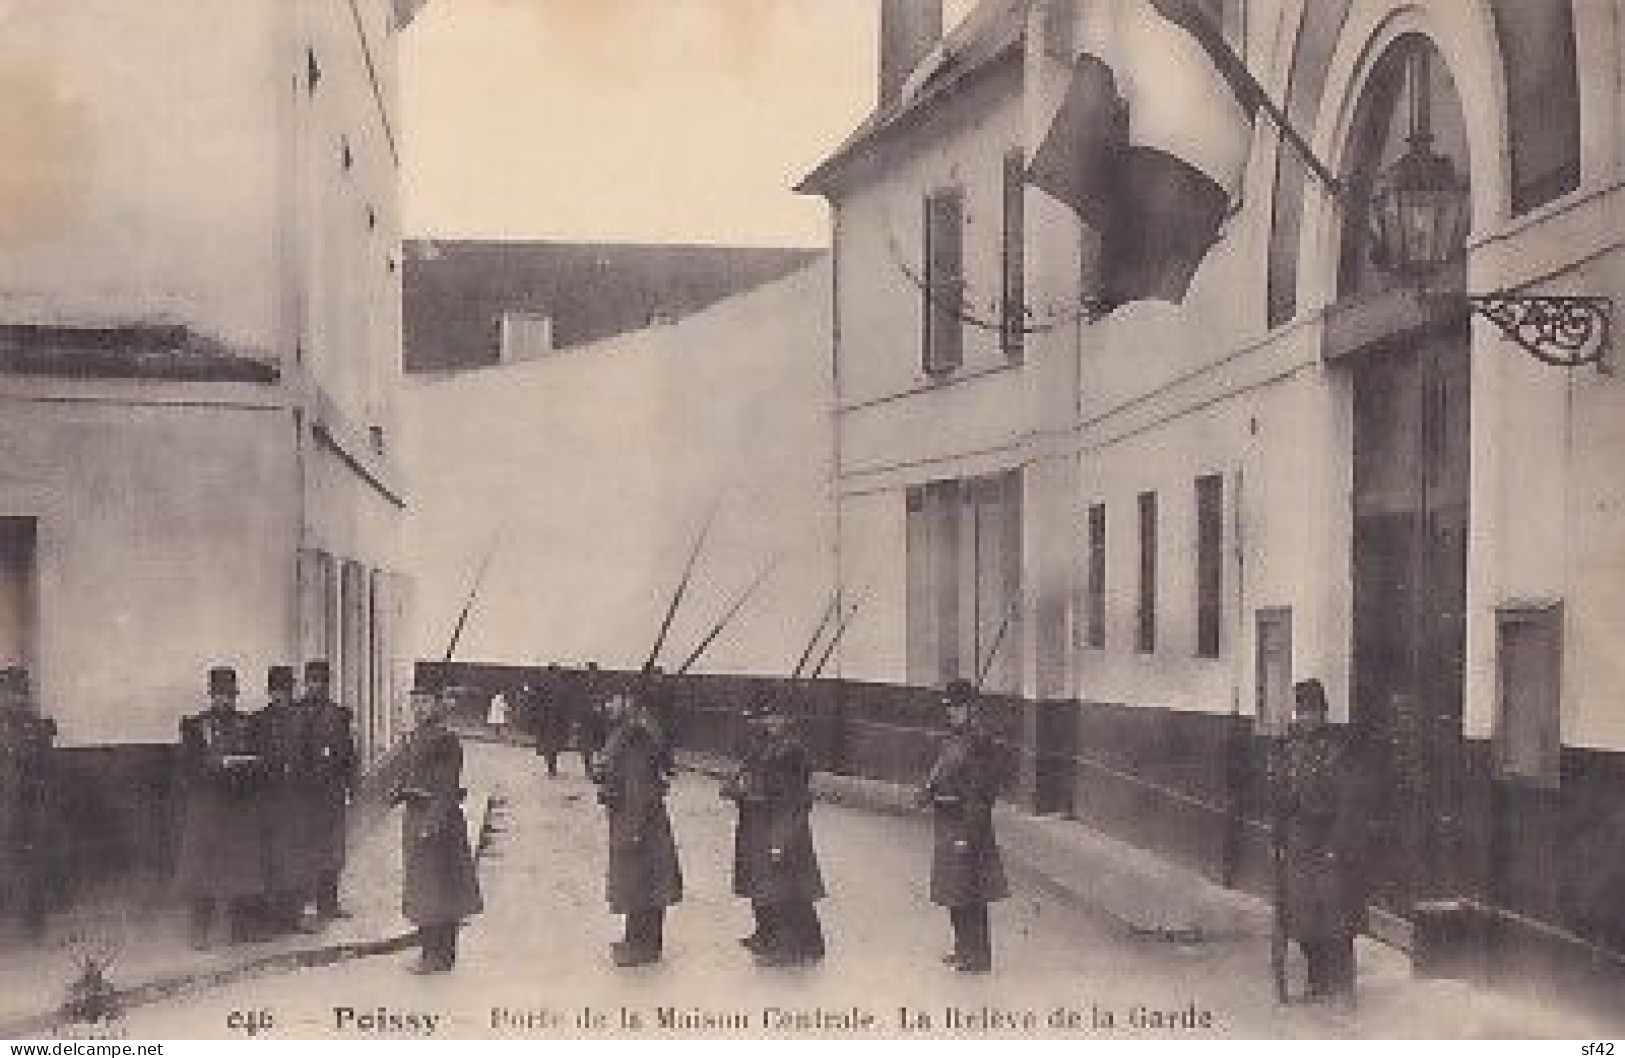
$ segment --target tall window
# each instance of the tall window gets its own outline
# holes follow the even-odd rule
[[[1002,235],[1001,348],[1011,359],[1019,359],[1023,354],[1025,334],[1024,217],[1025,171],[1026,164],[1022,150],[1018,148],[1007,153],[1004,160]]]
[[[1089,506],[1087,517],[1087,560],[1084,617],[1084,646],[1099,649],[1105,647],[1106,541],[1106,511],[1103,503]]]
[[[1196,654],[1201,657],[1218,657],[1220,653],[1223,565],[1223,477],[1215,474],[1198,477],[1195,482],[1197,527],[1196,542],[1196,623]]]
[[[963,259],[963,192],[957,188],[935,191],[926,197],[924,207],[924,253],[925,270],[922,313],[922,367],[926,373],[935,376],[947,374],[960,366],[963,358],[963,324],[961,308],[964,290]]]
[[[1157,555],[1157,501],[1155,492],[1144,492],[1138,496],[1139,574],[1136,620],[1136,649],[1143,653],[1153,652],[1156,647]]]

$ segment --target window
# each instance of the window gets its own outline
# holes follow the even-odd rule
[[[1001,348],[1011,359],[1021,359],[1025,337],[1024,228],[1025,158],[1019,147],[1007,153],[1004,160],[1003,195],[1001,334]]]
[[[1136,649],[1143,653],[1153,652],[1156,647],[1157,553],[1157,501],[1155,492],[1143,492],[1138,498],[1139,559],[1139,576],[1136,621]]]
[[[1223,567],[1223,477],[1215,474],[1198,477],[1195,482],[1196,500],[1196,588],[1196,654],[1201,657],[1218,657],[1220,653]]]
[[[939,377],[960,367],[963,357],[963,325],[961,308],[963,296],[963,192],[956,188],[934,192],[925,198],[924,253],[925,270],[922,313],[922,367],[927,374]]]
[[[1561,778],[1561,709],[1563,604],[1559,600],[1508,604],[1496,610],[1497,646],[1497,722],[1494,745],[1497,777],[1555,789]]]
[[[1106,512],[1104,504],[1094,504],[1088,508],[1087,523],[1087,551],[1086,592],[1084,615],[1084,645],[1098,650],[1106,645],[1105,623],[1106,563]]]
[[[959,572],[961,495],[959,481],[939,481],[908,489],[906,505],[908,680],[914,684],[937,685],[961,675],[960,654]]]
[[[307,47],[306,60],[306,73],[305,77],[307,94],[313,95],[320,81],[322,74],[321,69],[314,50]]]

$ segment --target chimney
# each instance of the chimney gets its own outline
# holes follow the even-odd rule
[[[878,104],[883,108],[896,100],[909,74],[940,40],[943,30],[943,0],[881,0],[879,84]]]

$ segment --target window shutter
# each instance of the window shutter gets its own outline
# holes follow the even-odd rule
[[[1012,358],[1019,358],[1023,354],[1025,337],[1024,228],[1025,159],[1021,150],[1016,148],[1005,156],[1003,182],[1002,282],[1001,317],[1001,349]]]
[[[927,374],[944,375],[959,367],[963,358],[961,306],[963,294],[962,226],[963,218],[963,195],[957,188],[929,194],[925,202],[924,243],[926,272],[923,313],[924,352],[922,366]]]

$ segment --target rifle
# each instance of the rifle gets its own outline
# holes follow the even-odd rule
[[[452,632],[442,659],[442,666],[449,665],[453,658],[456,648],[497,547],[500,537],[500,532],[494,535],[482,559]]]
[[[987,655],[978,668],[974,685],[977,691],[981,690],[987,675],[1002,643],[1006,633],[1016,613],[1018,603],[1013,603],[1006,611]]]
[[[1287,975],[1287,944],[1285,906],[1288,896],[1288,875],[1285,852],[1287,819],[1285,790],[1286,776],[1286,740],[1284,736],[1276,736],[1271,741],[1272,772],[1271,847],[1273,899],[1270,951],[1271,968],[1278,1004],[1290,1003]]]
[[[688,555],[683,572],[670,600],[651,649],[643,666],[643,670],[652,670],[668,634],[682,599],[687,591],[697,559],[714,523],[721,499],[720,494],[713,503],[705,521]]]
[[[830,641],[821,655],[814,669],[807,679],[816,680],[838,645],[846,629],[862,605],[861,599],[850,607],[846,612],[837,625]]]
[[[779,559],[775,558],[761,569],[755,578],[734,601],[679,667],[674,675],[680,676],[686,673],[689,669],[731,621],[779,563]]]
[[[790,676],[792,681],[798,678],[809,660],[831,619],[836,616],[839,604],[839,593],[831,593],[830,601],[825,608],[820,620],[795,666]]]

